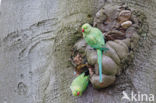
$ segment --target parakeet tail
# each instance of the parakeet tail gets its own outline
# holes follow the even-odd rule
[[[98,49],[97,50],[98,59],[99,71],[99,78],[100,76],[99,81],[100,82],[102,82],[102,50]]]

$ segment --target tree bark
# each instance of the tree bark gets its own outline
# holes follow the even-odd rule
[[[156,2],[153,0],[106,0],[36,0],[2,0],[1,8],[0,23],[0,94],[0,103],[121,103],[122,91],[127,91],[129,94],[131,91],[156,95],[156,47],[155,43],[156,36],[155,31],[156,33]],[[117,78],[116,83],[112,86],[105,89],[99,90],[93,89],[91,85],[89,86],[87,90],[82,97],[73,97],[69,87],[74,77],[74,70],[69,61],[71,53],[71,49],[74,43],[81,37],[80,28],[81,25],[86,22],[93,23],[93,18],[98,9],[107,4],[118,5],[124,2],[131,8],[142,11],[146,15],[149,26],[149,32],[147,35],[146,39],[141,39],[139,47],[135,53],[135,58],[132,64]]]

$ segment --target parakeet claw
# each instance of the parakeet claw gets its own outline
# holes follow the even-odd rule
[[[106,48],[102,48],[102,52],[103,50],[105,54],[109,49],[107,48]]]

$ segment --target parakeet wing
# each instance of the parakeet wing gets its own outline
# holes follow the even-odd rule
[[[94,48],[102,48],[104,45],[104,37],[102,33],[99,29],[95,28],[92,28],[90,33],[89,34],[86,39],[88,40],[86,40],[89,45]]]

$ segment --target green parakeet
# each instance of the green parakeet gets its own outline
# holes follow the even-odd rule
[[[89,72],[88,74],[84,73],[82,73],[82,74],[75,78],[72,83],[70,87],[72,92],[73,96],[81,96],[82,94],[86,89],[88,85],[89,81]]]
[[[82,26],[82,30],[83,36],[88,45],[92,46],[91,47],[96,49],[97,51],[98,60],[99,70],[99,81],[102,82],[102,51],[106,52],[108,49],[107,47],[106,49],[105,43],[104,36],[101,31],[97,28],[92,27],[92,26],[87,23]]]

